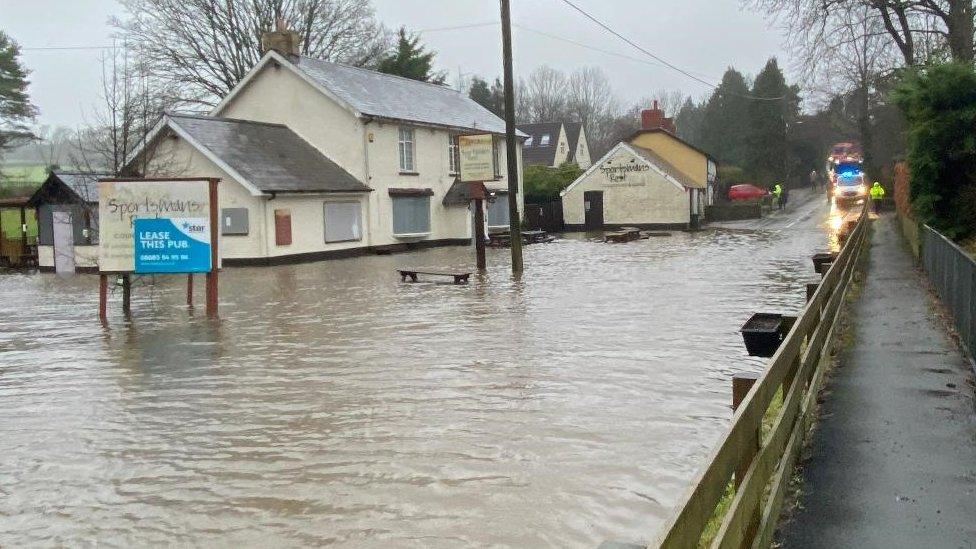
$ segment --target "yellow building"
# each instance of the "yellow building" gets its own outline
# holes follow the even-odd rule
[[[704,212],[704,207],[714,204],[714,187],[717,170],[717,162],[708,153],[680,138],[676,134],[676,129],[672,119],[665,117],[655,101],[653,108],[641,112],[641,129],[630,136],[627,141],[632,145],[653,151],[666,160],[703,190],[699,212]]]
[[[705,208],[713,202],[716,163],[708,154],[676,136],[673,120],[665,117],[655,102],[654,108],[641,111],[641,128],[628,139],[614,147],[561,193],[564,220],[567,230],[596,230],[629,226],[645,228],[697,228],[704,217]]]

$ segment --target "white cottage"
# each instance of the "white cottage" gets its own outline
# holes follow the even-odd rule
[[[544,123],[522,124],[517,128],[528,136],[523,143],[523,160],[526,165],[539,165],[553,167],[557,167],[566,162],[574,162],[581,168],[585,170],[592,165],[586,134],[582,124],[578,122],[548,122]]]
[[[451,88],[271,50],[208,116],[167,115],[155,129],[129,166],[148,177],[220,177],[219,198],[221,210],[221,253],[225,264],[288,262],[415,247],[471,243],[473,217],[468,205],[447,198],[458,177],[457,135],[464,133],[490,133],[495,135],[496,180],[486,183],[499,197],[488,205],[487,217],[497,224],[508,223],[504,122],[465,95]],[[519,212],[523,209],[520,177]]]
[[[566,230],[596,230],[625,227],[682,229],[690,227],[700,205],[705,186],[693,180],[655,152],[622,141],[560,193]]]

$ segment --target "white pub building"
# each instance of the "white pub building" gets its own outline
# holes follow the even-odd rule
[[[266,54],[248,74],[207,116],[167,114],[129,162],[129,170],[147,177],[219,177],[220,249],[224,264],[271,264],[427,246],[470,243],[473,235],[473,216],[458,178],[458,134],[493,134],[495,178],[485,184],[496,196],[486,204],[488,224],[508,225],[505,122],[460,92],[441,86],[297,55],[298,36],[289,30],[265,35]],[[519,212],[522,208],[521,178],[519,182]]]

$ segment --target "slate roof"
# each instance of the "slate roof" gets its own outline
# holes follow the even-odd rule
[[[523,165],[537,165],[552,166],[555,158],[560,130],[562,125],[560,122],[525,124],[518,125],[518,129],[531,137],[531,145],[523,144]],[[541,137],[546,134],[550,135],[550,141],[548,146],[541,146]]]
[[[505,134],[505,122],[466,95],[448,87],[302,56],[292,56],[288,59],[301,71],[317,83],[333,93],[360,113],[365,115],[459,129],[475,129],[497,134]]]
[[[563,126],[567,135],[567,139],[569,148],[568,161],[576,161],[576,157],[577,145],[581,134],[582,124],[579,122],[564,122]]]
[[[705,186],[698,183],[685,175],[672,164],[654,151],[634,145],[629,145],[635,152],[651,163],[657,166],[663,171],[676,180],[685,187],[694,188],[705,188]]]
[[[168,114],[169,122],[188,134],[193,140],[236,172],[250,184],[265,193],[280,192],[366,192],[372,189],[324,155],[284,125],[206,116]]]
[[[100,178],[112,177],[111,173],[86,172],[54,170],[45,181],[29,199],[29,204],[34,206],[48,202],[55,198],[64,196],[63,190],[67,190],[69,194],[75,196],[70,200],[79,200],[89,203],[98,203],[98,182]]]
[[[52,173],[63,183],[82,199],[93,204],[98,202],[98,178],[112,177],[112,174],[103,173],[70,172],[64,171],[56,170]]]

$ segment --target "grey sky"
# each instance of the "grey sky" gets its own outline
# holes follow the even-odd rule
[[[739,0],[575,0],[577,4],[651,51],[677,66],[716,82],[730,64],[748,73],[756,73],[771,54],[785,60],[781,34],[757,14],[740,8]],[[611,80],[617,96],[629,103],[663,88],[679,89],[700,98],[709,88],[669,69],[610,55],[516,28],[514,37],[516,74],[525,75],[542,63],[567,72],[584,65],[600,66]],[[12,35],[23,47],[99,46],[112,44],[109,16],[121,13],[116,0],[0,0],[0,28]],[[30,94],[41,110],[38,124],[75,126],[83,123],[98,99],[101,74],[99,50],[27,50],[22,57],[32,72]],[[498,22],[497,0],[374,0],[379,19],[392,28],[404,25],[409,29],[428,29]],[[456,79],[458,70],[491,78],[501,73],[500,30],[498,24],[457,30],[429,30],[422,35],[425,43],[438,52],[437,65]],[[647,58],[574,12],[559,0],[512,0],[514,24],[638,59]]]

